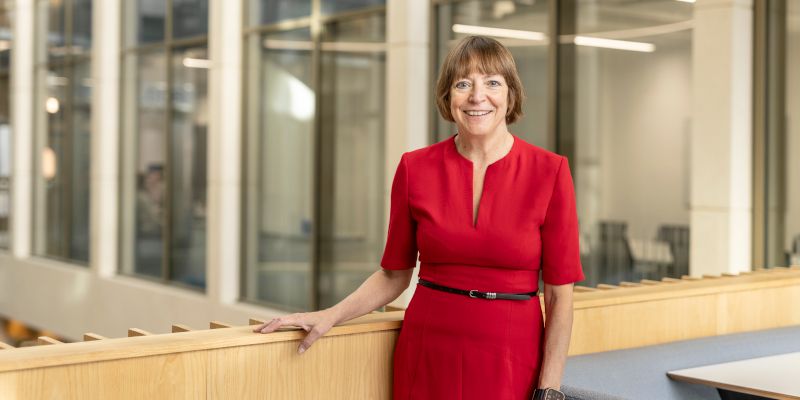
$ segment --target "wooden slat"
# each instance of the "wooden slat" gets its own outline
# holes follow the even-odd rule
[[[174,333],[187,332],[192,331],[192,329],[185,325],[179,324],[173,324],[171,327],[171,332]]]
[[[616,285],[604,284],[603,285],[602,283],[597,285],[597,288],[601,290],[608,290],[619,289],[620,287]]]
[[[62,344],[64,343],[60,341],[55,339],[48,336],[39,336],[37,340],[37,345],[49,345]]]
[[[2,342],[0,342],[0,350],[13,349],[14,349],[14,347],[6,343]]]
[[[737,273],[731,273],[725,272],[721,274],[723,275],[721,276],[726,277],[735,277],[740,275]]]
[[[210,324],[210,329],[230,328],[232,325],[217,321],[211,321]]]
[[[664,277],[661,281],[667,283],[675,283],[682,282],[682,280],[680,279],[668,277]]]
[[[722,277],[719,275],[704,274],[703,273],[702,278],[707,279],[718,279]]]
[[[149,332],[138,328],[130,328],[128,331],[128,337],[133,337],[148,336],[153,335]]]
[[[624,287],[638,287],[643,285],[640,283],[636,283],[632,282],[622,281],[619,286]]]
[[[83,341],[89,341],[102,340],[107,339],[107,338],[98,334],[89,332],[90,333],[84,333],[83,337]]]
[[[400,311],[404,311],[405,309],[406,308],[396,306],[389,305],[385,306],[385,312]]]
[[[698,277],[696,277],[688,275],[684,275],[680,278],[683,280],[693,281],[702,280],[702,278]]]
[[[266,320],[264,320],[256,318],[250,318],[248,324],[252,326],[255,325],[260,325],[266,323]]]
[[[577,293],[584,292],[594,292],[598,290],[598,289],[590,287],[584,286],[574,286],[574,292],[579,292]]]
[[[639,282],[643,285],[651,286],[664,284],[662,283],[664,282],[652,280],[647,279],[643,279]]]

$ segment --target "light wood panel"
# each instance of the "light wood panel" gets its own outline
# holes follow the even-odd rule
[[[6,343],[2,342],[0,342],[0,350],[9,349],[14,349],[14,347]]]
[[[760,273],[725,278],[685,280],[673,283],[575,294],[575,311],[570,350],[571,355],[635,347],[701,337],[772,328],[800,324],[800,308],[794,306],[800,302],[800,275],[799,271],[771,269]]]
[[[134,399],[206,399],[207,361],[207,353],[202,351],[138,358],[79,364],[71,364],[48,368],[39,368],[0,373],[0,399],[73,399],[77,400]],[[69,345],[47,346],[55,348]]]
[[[384,331],[322,338],[301,356],[297,352],[299,341],[273,343],[267,346],[252,346],[213,350],[209,357],[210,369],[209,398],[252,399],[391,399],[392,355],[398,331]]]

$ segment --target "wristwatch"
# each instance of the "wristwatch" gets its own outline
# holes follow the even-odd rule
[[[537,388],[534,391],[532,398],[532,400],[566,400],[565,394],[558,390],[552,388],[548,388],[542,389]]]

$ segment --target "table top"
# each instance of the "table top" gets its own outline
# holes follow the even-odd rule
[[[800,399],[800,352],[785,354],[717,364],[700,367],[671,371],[667,373],[671,379],[707,385],[722,389],[779,399]]]

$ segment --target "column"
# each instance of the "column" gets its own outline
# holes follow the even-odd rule
[[[239,296],[239,278],[242,265],[240,257],[241,187],[242,128],[241,122],[242,90],[242,1],[210,0],[209,50],[211,65],[209,81],[208,176],[208,201],[207,292],[211,298],[218,302],[230,304],[236,302]]]
[[[90,206],[90,267],[95,273],[105,277],[110,277],[116,275],[118,262],[119,202],[120,112],[120,77],[121,25],[120,0],[106,0],[93,2],[93,34],[92,55],[92,125]]]
[[[13,158],[11,192],[11,250],[15,257],[22,258],[29,256],[31,252],[32,214],[33,148],[33,107],[34,85],[34,0],[17,0],[14,12],[14,39],[11,72],[11,86],[12,95],[11,112],[12,158]]]
[[[429,0],[388,0],[387,5],[387,65],[386,88],[385,199],[385,226],[388,226],[391,186],[395,172],[401,156],[404,152],[426,146],[429,132],[429,112],[433,96],[435,77],[429,77],[429,51],[430,33],[428,27],[430,7]],[[415,268],[412,284],[392,305],[405,307],[410,301],[415,285],[418,268]]]
[[[690,270],[692,275],[713,274],[749,270],[751,262],[752,224],[752,39],[753,14],[752,0],[698,0],[695,4],[692,63],[693,85],[693,104],[691,150],[691,199],[690,203],[691,235]]]

